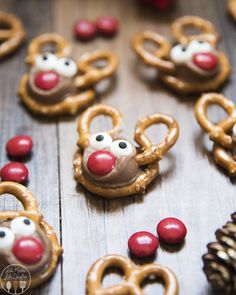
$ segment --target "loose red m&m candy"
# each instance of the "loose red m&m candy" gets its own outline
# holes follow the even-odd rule
[[[31,138],[31,137],[24,135],[18,135],[16,136],[15,136],[8,141],[6,145],[6,149],[8,154],[13,157],[24,157],[28,155],[31,151],[33,146],[33,142]]]
[[[176,218],[165,218],[167,219],[163,219],[157,226],[157,233],[160,240],[168,244],[175,244],[183,242],[187,233],[187,229],[184,223],[178,219]]]
[[[99,33],[104,35],[107,36],[112,36],[116,34],[118,30],[119,26],[117,19],[113,17],[105,16],[101,16],[103,17],[99,17],[96,22],[96,26]]]
[[[1,168],[0,175],[2,181],[11,181],[20,183],[25,182],[28,180],[28,171],[27,167],[23,164],[18,162],[10,162]]]
[[[85,40],[89,40],[95,37],[95,36],[97,32],[96,25],[92,22],[88,20],[83,19],[76,22],[74,26],[74,34],[78,39]]]
[[[159,244],[157,237],[152,234],[152,233],[144,231],[134,233],[129,239],[128,242],[128,247],[131,253],[136,256],[141,258],[144,257],[148,257],[154,255],[154,254],[156,251]]]

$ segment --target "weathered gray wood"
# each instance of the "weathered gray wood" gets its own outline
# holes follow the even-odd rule
[[[6,162],[4,144],[10,136],[18,132],[31,134],[35,142],[34,154],[28,164],[31,174],[29,186],[38,198],[40,208],[47,220],[55,227],[59,235],[61,217],[61,237],[64,250],[62,268],[58,268],[57,273],[53,280],[35,293],[46,294],[84,294],[86,273],[93,262],[103,255],[113,253],[127,255],[127,239],[134,231],[147,230],[154,233],[157,222],[165,217],[174,216],[183,220],[188,228],[188,235],[184,246],[178,251],[172,252],[160,248],[154,261],[170,267],[177,274],[180,284],[180,294],[198,295],[213,294],[202,271],[201,255],[206,251],[206,244],[214,239],[214,231],[226,222],[236,206],[235,195],[235,182],[230,180],[224,172],[215,165],[210,152],[212,145],[197,124],[193,114],[194,98],[178,97],[158,83],[153,70],[145,68],[135,56],[130,47],[130,41],[134,33],[147,29],[156,30],[170,37],[169,25],[176,17],[187,14],[195,14],[212,20],[223,36],[220,46],[229,56],[233,67],[236,62],[235,46],[236,42],[236,27],[227,16],[225,9],[226,1],[218,0],[179,0],[179,5],[173,12],[166,14],[159,14],[147,8],[141,8],[132,1],[79,0],[31,1],[4,1],[0,5],[1,9],[14,12],[22,18],[28,29],[28,40],[35,35],[49,30],[58,32],[73,42],[73,56],[78,57],[85,52],[90,52],[98,48],[107,48],[115,51],[121,60],[116,79],[111,80],[111,87],[104,93],[99,94],[96,102],[100,102],[115,106],[124,113],[125,123],[124,135],[131,139],[133,134],[134,126],[138,118],[154,112],[164,112],[172,115],[180,122],[181,134],[178,143],[161,162],[161,174],[145,195],[115,200],[105,200],[87,192],[74,182],[72,168],[72,158],[76,148],[77,134],[76,130],[77,118],[62,118],[58,123],[38,120],[30,116],[18,102],[16,90],[19,79],[25,70],[24,61],[26,46],[11,57],[1,62],[0,71],[1,106],[0,113],[0,158],[1,164]],[[74,21],[79,18],[95,19],[101,15],[114,15],[121,20],[121,32],[113,39],[107,40],[99,37],[92,42],[82,43],[74,40],[71,32]],[[223,90],[226,95],[236,101],[235,90],[236,75],[234,71],[229,82]],[[152,128],[147,132],[153,140],[159,140],[164,133],[163,129]],[[96,128],[106,128],[107,121],[101,118],[96,121]],[[6,200],[0,208],[15,208],[15,203]],[[146,287],[147,294],[156,294],[155,288]],[[219,116],[219,112],[215,110],[214,115]]]

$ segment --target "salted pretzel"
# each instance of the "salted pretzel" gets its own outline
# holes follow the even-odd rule
[[[216,90],[226,81],[229,76],[231,71],[228,59],[225,54],[217,49],[217,44],[219,41],[219,35],[212,23],[197,16],[184,16],[174,21],[171,26],[171,33],[176,41],[172,44],[168,39],[157,33],[149,31],[139,33],[134,37],[132,42],[134,50],[145,64],[155,67],[159,72],[159,77],[162,82],[170,88],[175,91],[182,94],[190,94]],[[201,32],[198,34],[188,35],[185,29],[194,29]],[[155,50],[148,50],[147,43],[155,43]],[[177,45],[174,43],[177,41]]]
[[[159,162],[165,154],[176,142],[179,134],[179,130],[178,123],[171,117],[161,113],[148,116],[139,120],[136,126],[134,134],[134,139],[140,147],[137,149],[128,141],[119,136],[119,131],[123,121],[122,114],[116,109],[106,105],[97,105],[87,109],[81,116],[78,122],[78,130],[79,136],[78,145],[78,149],[74,157],[74,173],[75,179],[91,192],[104,197],[111,198],[122,197],[138,193],[144,193],[147,185],[153,181],[159,173]],[[168,132],[164,140],[158,144],[154,144],[144,133],[147,128],[155,124],[163,124],[167,126]],[[92,120],[99,115],[109,116],[112,120],[113,127],[110,131],[91,134],[90,127]]]
[[[232,16],[235,21],[236,21],[236,1],[234,0],[228,0],[228,10],[231,16]]]
[[[209,93],[201,96],[197,102],[195,106],[195,114],[198,122],[204,130],[208,133],[209,137],[214,143],[213,152],[216,163],[226,169],[231,176],[236,177],[236,113],[236,109],[234,104],[229,100],[222,95],[215,93]],[[207,112],[210,105],[217,105],[223,109],[227,114],[227,118],[217,123],[211,122],[208,116]]]
[[[19,94],[23,102],[29,110],[36,114],[48,116],[54,116],[64,114],[69,114],[73,115],[90,103],[95,99],[95,90],[93,86],[98,82],[112,75],[115,71],[117,67],[117,58],[112,52],[105,50],[99,50],[92,53],[86,53],[79,59],[77,63],[68,56],[70,52],[70,44],[64,38],[57,34],[53,33],[47,33],[39,36],[33,39],[30,44],[28,50],[28,55],[26,60],[30,68],[28,73],[23,76],[19,85]],[[106,61],[104,66],[95,65],[102,61]]]
[[[11,265],[19,265],[25,267],[31,275],[30,288],[33,288],[43,283],[53,275],[60,255],[62,251],[53,228],[44,221],[38,209],[37,203],[32,193],[25,186],[12,182],[0,182],[0,195],[7,194],[11,194],[22,203],[24,209],[21,211],[6,211],[0,212],[0,273],[4,273],[4,269]],[[0,289],[6,289],[6,284],[9,279],[5,281],[2,274],[0,281]],[[14,278],[17,282],[17,288],[20,290],[19,282],[20,278]]]
[[[162,280],[164,284],[165,288],[164,295],[177,295],[179,290],[178,283],[177,279],[175,275],[172,271],[165,267],[157,264],[149,264],[141,266],[136,265],[129,259],[125,257],[117,255],[108,255],[101,258],[93,264],[88,272],[86,282],[86,295],[108,295],[112,294],[121,295],[144,295],[141,285],[144,281],[150,277],[155,277]],[[124,281],[111,287],[103,288],[102,285],[102,281],[106,270],[112,267],[118,268],[123,271],[124,275]]]
[[[3,12],[0,12],[0,24],[4,26],[6,26],[6,28],[1,28],[0,31],[0,58],[3,58],[9,54],[13,52],[20,46],[23,41],[25,37],[25,32],[22,24],[20,20],[15,16],[11,14]]]

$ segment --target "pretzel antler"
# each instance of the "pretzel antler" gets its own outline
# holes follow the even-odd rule
[[[195,114],[198,122],[205,131],[209,133],[210,139],[219,144],[227,148],[233,148],[233,141],[231,136],[226,134],[226,131],[236,123],[236,112],[235,105],[230,101],[222,95],[215,93],[209,93],[201,96],[197,102],[195,106]],[[207,113],[208,107],[211,105],[217,105],[224,109],[227,112],[228,116],[227,118],[216,124],[212,123],[209,119]]]
[[[113,127],[110,131],[106,131],[111,135],[113,135],[118,133],[122,125],[123,120],[123,116],[122,115],[119,111],[112,107],[105,105],[97,105],[87,109],[81,116],[78,122],[78,127],[79,139],[78,144],[81,148],[85,148],[87,146],[90,135],[90,125],[92,121],[95,117],[99,115],[103,115],[111,117],[112,121]]]
[[[33,65],[35,59],[38,54],[40,54],[42,47],[48,45],[52,45],[56,47],[56,51],[55,53],[58,57],[62,57],[69,54],[71,49],[70,46],[69,42],[66,40],[61,36],[55,33],[47,33],[38,36],[31,41],[28,48],[28,53],[27,58],[26,60],[28,64]]]
[[[228,10],[231,15],[234,19],[235,21],[236,19],[236,0],[228,0]]]
[[[191,40],[195,39],[208,41],[210,43],[214,45],[216,45],[219,39],[219,34],[216,30],[213,24],[209,21],[201,18],[197,16],[185,16],[179,18],[175,20],[171,26],[171,31],[174,38],[180,43],[184,45],[187,45]],[[203,33],[192,35],[187,35],[184,33],[184,29],[185,29],[188,28],[198,29]]]
[[[174,273],[167,268],[156,264],[150,264],[143,266],[138,266],[133,263],[130,259],[120,256],[116,255],[108,255],[103,257],[93,264],[89,271],[87,275],[86,286],[86,295],[107,295],[111,294],[122,295],[144,295],[142,288],[140,287],[142,282],[147,278],[152,275],[156,276],[164,281],[165,289],[165,295],[178,295],[178,283]],[[116,267],[120,269],[124,272],[124,281],[114,286],[107,288],[102,288],[102,282],[103,276],[106,270],[111,267]]]
[[[154,32],[148,31],[145,32],[137,34],[133,39],[133,43],[132,41],[134,51],[138,54],[138,55],[146,64],[157,67],[159,70],[168,73],[173,73],[175,70],[175,64],[170,61],[165,60],[169,55],[169,54],[171,47],[170,43],[166,38],[159,34]],[[152,42],[156,44],[157,45],[157,49],[153,52],[152,52],[148,50],[144,47],[145,43],[146,42]]]
[[[86,87],[98,82],[101,80],[110,76],[114,73],[116,69],[118,64],[118,60],[116,56],[116,55],[109,51],[105,50],[100,50],[93,53],[87,53],[82,56],[78,63],[78,70],[84,74],[75,78],[75,86],[78,87]],[[101,68],[94,66],[94,62],[95,63],[101,61],[106,61],[107,64]]]
[[[167,115],[163,114],[154,114],[139,120],[136,126],[134,136],[135,141],[142,147],[143,152],[140,154],[138,154],[136,159],[139,165],[145,165],[153,163],[160,160],[165,153],[174,145],[178,138],[179,134],[179,127],[177,122],[171,117]],[[154,124],[165,124],[168,128],[168,133],[164,141],[158,144],[154,144],[148,139],[144,133],[145,129]]]
[[[25,210],[20,213],[22,214],[29,215],[33,215],[37,222],[39,217],[41,217],[41,214],[39,213],[37,203],[32,192],[31,192],[24,186],[20,184],[13,182],[6,181],[4,182],[0,182],[0,195],[6,194],[10,194],[12,195],[21,202]],[[17,213],[12,211],[7,211],[3,212],[0,212],[0,219],[8,218],[12,218],[16,217]]]

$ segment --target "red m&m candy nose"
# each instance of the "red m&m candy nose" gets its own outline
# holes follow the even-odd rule
[[[203,70],[210,71],[215,70],[218,65],[218,57],[213,54],[209,52],[210,53],[197,53],[193,55],[193,63],[197,66]]]
[[[14,243],[12,250],[13,253],[19,261],[25,264],[29,264],[29,265],[38,263],[42,258],[44,253],[44,248],[42,243],[40,240],[33,237],[23,237],[19,239]]]
[[[23,157],[28,155],[31,151],[33,144],[31,137],[24,135],[18,135],[14,137],[13,137],[7,142],[6,147],[7,152],[10,156],[15,157]]]
[[[104,176],[111,172],[114,167],[116,162],[116,158],[115,157],[111,152],[104,150],[100,150],[93,152],[89,157],[87,162],[87,166],[90,172],[91,172],[96,175],[103,176]]]
[[[52,89],[58,85],[60,79],[59,74],[54,71],[50,70],[51,71],[41,71],[37,73],[36,72],[35,79],[35,84],[39,89],[46,90],[50,90]]]

